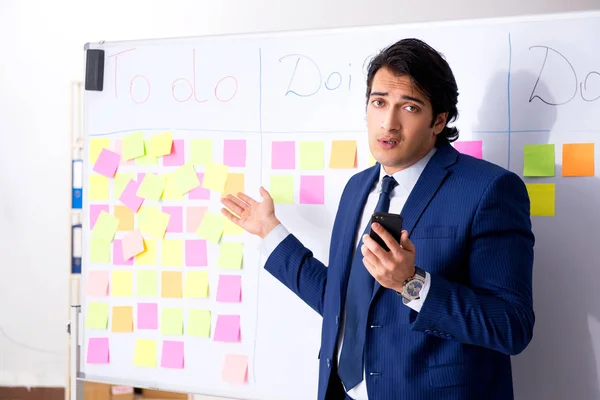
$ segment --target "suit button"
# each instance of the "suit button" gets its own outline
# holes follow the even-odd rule
[[[453,335],[450,334],[446,334],[446,338],[449,339],[453,339]]]
[[[427,329],[426,328],[425,333],[430,334],[431,334],[431,330]]]
[[[435,330],[433,332],[434,335],[439,336],[439,332]]]
[[[330,368],[331,368],[331,361],[328,357],[326,360],[327,364],[327,367]]]

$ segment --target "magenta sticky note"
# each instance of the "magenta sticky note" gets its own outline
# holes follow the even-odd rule
[[[90,208],[90,229],[93,229],[96,222],[101,212],[102,211],[106,211],[104,212],[109,213],[109,205],[91,205]]]
[[[217,301],[222,302],[226,302],[237,303],[241,302],[241,276],[237,275],[221,275],[218,282]]]
[[[138,196],[137,195],[137,191],[140,184],[141,180],[138,181],[130,180],[123,191],[119,199],[122,203],[135,213],[136,213],[142,204],[144,199]]]
[[[170,216],[166,232],[169,233],[179,233],[183,232],[183,208],[179,206],[163,206],[162,209],[163,212],[170,215]]]
[[[295,169],[295,142],[291,141],[285,141],[281,142],[273,142],[272,146],[271,169]]]
[[[100,153],[93,168],[94,171],[109,178],[113,178],[118,168],[121,158],[119,154],[109,150],[105,148],[103,148]]]
[[[134,258],[125,259],[123,249],[123,243],[121,239],[117,239],[113,241],[113,261],[114,265],[121,265],[132,266],[133,264]]]
[[[457,151],[464,154],[470,155],[476,158],[482,159],[482,140],[476,141],[460,141],[454,142],[454,146]]]
[[[121,139],[117,139],[115,143],[115,152],[122,156],[121,157],[120,165],[135,165],[135,159],[127,160],[122,157],[123,151],[123,140]]]
[[[178,341],[167,341],[163,341],[161,360],[161,367],[168,368],[173,368],[180,369],[184,368],[184,342]]]
[[[185,258],[186,266],[207,266],[207,244],[205,240],[186,240],[185,245]]]
[[[324,204],[324,176],[301,176],[300,187],[300,204]]]
[[[197,173],[197,176],[199,180],[200,184],[199,186],[195,188],[188,192],[189,198],[189,199],[196,200],[209,200],[210,198],[210,190],[202,187],[203,183],[204,175],[203,173]]]
[[[179,166],[184,165],[185,161],[184,140],[173,140],[172,145],[171,154],[163,156],[163,166]]]
[[[90,338],[88,342],[87,357],[87,363],[92,364],[105,364],[109,363],[110,359],[109,350],[109,338]]]
[[[219,315],[216,324],[214,340],[221,342],[240,342],[240,315]]]
[[[224,140],[224,164],[231,167],[245,167],[246,163],[246,140]]]
[[[150,329],[158,329],[158,307],[157,303],[137,303],[137,328],[149,330]]]

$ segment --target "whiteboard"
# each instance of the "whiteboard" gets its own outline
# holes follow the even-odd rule
[[[310,31],[87,44],[85,48],[106,50],[104,90],[85,92],[84,125],[86,150],[96,139],[107,139],[111,150],[130,133],[143,132],[145,139],[167,131],[184,144],[187,162],[192,139],[212,139],[212,162],[223,163],[225,140],[245,140],[246,164],[229,170],[244,174],[246,193],[257,198],[260,184],[269,189],[273,175],[293,177],[293,204],[276,204],[276,215],[320,260],[327,261],[329,236],[341,191],[349,177],[370,165],[365,124],[365,62],[378,50],[404,37],[419,37],[444,54],[454,72],[460,92],[458,125],[461,141],[482,141],[483,158],[524,176],[524,145],[554,144],[555,176],[523,178],[527,184],[553,183],[556,197],[552,216],[532,216],[535,236],[534,299],[536,322],[532,344],[513,360],[516,399],[600,399],[598,363],[600,359],[600,274],[596,249],[600,224],[598,168],[595,164],[592,177],[562,177],[562,145],[593,142],[597,158],[600,130],[596,122],[600,106],[600,59],[596,39],[600,34],[600,12]],[[119,202],[113,198],[114,182],[109,182],[109,200],[91,200],[84,190],[84,222],[82,311],[85,319],[91,302],[136,306],[138,302],[153,301],[160,308],[211,309],[211,338],[190,337],[184,333],[179,336],[164,336],[157,330],[136,330],[130,333],[110,332],[110,315],[107,329],[84,328],[80,378],[85,379],[244,399],[316,399],[320,317],[262,269],[259,240],[248,235],[222,237],[222,242],[243,241],[243,269],[231,272],[242,276],[242,302],[233,304],[216,301],[217,279],[224,272],[216,266],[220,245],[209,243],[207,249],[209,282],[209,299],[142,299],[135,297],[87,297],[85,287],[90,271],[133,270],[134,282],[138,269],[190,272],[190,266],[172,267],[156,266],[125,266],[90,262],[90,207],[104,204],[111,213]],[[159,347],[155,368],[133,366],[136,339],[184,342],[184,369],[162,368]],[[356,168],[329,169],[332,143],[337,140],[357,140]],[[215,319],[223,313],[241,316],[241,340],[233,344],[214,341]],[[248,357],[247,382],[234,385],[221,379],[226,354],[242,354]],[[323,142],[323,169],[306,171],[299,168],[300,145],[304,141]],[[324,177],[324,204],[300,204],[301,177],[315,175]],[[295,142],[295,169],[273,170],[271,149],[274,141]],[[88,339],[99,337],[110,339],[110,362],[103,365],[86,363]],[[188,207],[203,206],[210,212],[219,213],[219,193],[211,192],[210,200],[147,201],[143,204],[182,207],[185,220]],[[120,164],[119,173],[171,173],[176,167],[157,165]],[[183,240],[196,238],[194,233],[167,233],[164,239]],[[85,164],[85,183],[94,175],[88,152]],[[196,172],[202,173],[205,167],[196,165]],[[121,239],[125,232],[117,232],[115,240]]]

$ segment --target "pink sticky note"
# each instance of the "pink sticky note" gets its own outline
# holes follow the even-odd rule
[[[173,140],[171,154],[163,156],[163,166],[180,166],[185,163],[184,144],[184,140]]]
[[[137,303],[137,325],[138,329],[158,329],[158,307],[157,303]]]
[[[129,233],[123,237],[122,242],[120,255],[118,255],[121,259],[130,261],[132,264],[128,263],[125,265],[132,265],[133,261],[133,257],[143,252],[144,250],[143,238],[139,230],[136,230],[130,233]],[[117,250],[115,246],[115,260],[117,257]]]
[[[272,158],[271,169],[295,169],[295,142],[291,141],[287,141],[283,142],[272,142]]]
[[[97,219],[102,211],[109,213],[109,205],[91,205],[90,208],[90,229],[93,229]]]
[[[164,340],[163,343],[161,361],[161,367],[168,368],[173,368],[182,369],[184,366],[184,342],[178,341],[168,341]]]
[[[94,364],[105,364],[109,363],[110,359],[109,352],[109,338],[90,338],[88,342],[87,357],[87,363]]]
[[[207,207],[186,207],[187,217],[187,229],[186,229],[188,233],[195,233],[197,230],[207,210]]]
[[[240,315],[219,315],[216,324],[214,340],[222,342],[240,342]]]
[[[233,302],[237,303],[241,301],[241,276],[237,275],[221,275],[219,278],[217,294],[217,301],[222,302]]]
[[[123,265],[132,266],[134,258],[125,258],[125,253],[123,247],[123,240],[118,239],[113,241],[113,261],[114,265]],[[143,250],[143,242],[142,244],[142,252]]]
[[[246,163],[246,140],[224,140],[224,164],[231,167],[245,167]]]
[[[300,204],[324,204],[324,176],[301,176],[300,189]]]
[[[113,178],[118,168],[120,162],[121,156],[117,153],[111,151],[105,148],[104,147],[101,151],[93,168],[94,171],[109,178]]]
[[[186,266],[207,266],[207,245],[205,240],[186,240],[185,247],[185,256]]]
[[[141,180],[136,181],[130,180],[123,191],[119,199],[126,206],[135,213],[136,213],[142,204],[144,199],[138,196],[137,195],[137,191],[140,184]]]
[[[115,152],[122,156],[121,157],[120,165],[124,165],[128,166],[131,165],[135,165],[135,159],[127,160],[122,157],[123,151],[123,143],[122,139],[117,139],[115,143]]]
[[[234,384],[242,384],[246,382],[248,378],[248,360],[247,356],[241,355],[228,354],[225,359],[222,372],[222,379],[227,382]]]
[[[454,142],[454,146],[456,150],[464,154],[470,155],[476,158],[482,159],[482,140],[476,141],[460,141]]]
[[[179,233],[183,232],[183,208],[178,206],[163,206],[162,209],[163,212],[170,215],[170,216],[166,232]]]
[[[98,296],[102,297],[108,295],[109,277],[109,271],[90,271],[87,276],[86,281],[86,294],[89,296]]]
[[[196,200],[206,200],[210,199],[210,190],[202,187],[204,178],[204,174],[202,173],[197,173],[197,176],[199,180],[200,184],[199,186],[195,188],[188,192],[189,198],[189,199]]]

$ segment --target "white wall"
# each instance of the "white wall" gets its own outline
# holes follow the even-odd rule
[[[68,317],[68,273],[70,266],[68,213],[70,204],[69,99],[71,81],[82,80],[83,44],[89,41],[149,38],[378,24],[447,19],[503,16],[600,8],[599,0],[504,0],[491,4],[477,0],[415,2],[398,0],[356,0],[354,4],[347,0],[264,0],[168,1],[127,1],[107,0],[94,2],[83,0],[28,1],[0,0],[0,130],[2,149],[0,166],[0,385],[64,385],[66,381],[67,343],[65,324]]]

